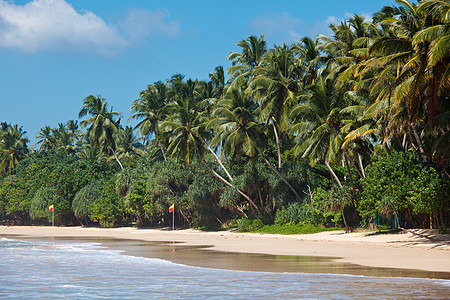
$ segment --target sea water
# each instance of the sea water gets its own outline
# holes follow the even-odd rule
[[[381,277],[360,276],[336,274],[281,273],[224,270],[201,268],[172,263],[161,259],[138,257],[126,255],[121,251],[108,249],[98,243],[65,241],[39,241],[1,238],[0,243],[0,298],[15,299],[191,299],[407,299],[448,299],[450,295],[450,281],[441,279]]]

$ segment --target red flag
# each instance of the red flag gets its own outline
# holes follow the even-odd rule
[[[174,204],[172,204],[169,208],[169,213],[172,213],[174,210]]]
[[[54,211],[54,205],[51,205],[49,208],[50,213],[51,212]]]

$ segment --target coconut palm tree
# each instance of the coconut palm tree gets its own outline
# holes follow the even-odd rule
[[[81,130],[79,130],[78,121],[74,120],[70,120],[66,123],[66,127],[69,132],[74,143],[76,143],[81,136]]]
[[[228,60],[231,60],[232,66],[226,70],[229,76],[228,81],[233,88],[240,87],[247,84],[252,74],[253,69],[258,66],[263,56],[266,51],[266,42],[263,35],[260,35],[259,39],[255,36],[250,36],[246,39],[244,39],[237,43],[237,46],[241,48],[241,53],[235,52],[231,52],[228,56]]]
[[[276,142],[278,155],[278,168],[281,168],[281,153],[279,139],[279,133],[282,134],[287,131],[290,125],[289,117],[291,108],[299,102],[297,96],[300,91],[300,78],[304,75],[304,70],[301,59],[295,55],[298,51],[298,47],[282,45],[284,46],[276,46],[265,53],[261,60],[260,66],[254,69],[247,91],[251,96],[255,102],[259,103],[260,111],[259,122],[271,127]]]
[[[0,174],[5,174],[9,171],[10,174],[14,168],[18,165],[19,161],[23,159],[27,156],[28,152],[27,144],[28,140],[25,136],[26,132],[22,128],[17,125],[12,125],[4,123],[0,132]]]
[[[81,127],[88,127],[85,135],[89,136],[93,147],[100,147],[100,151],[105,154],[110,153],[114,156],[121,169],[123,169],[123,167],[115,152],[116,148],[116,141],[120,126],[120,119],[118,119],[121,115],[120,113],[112,111],[112,107],[108,112],[108,105],[106,100],[100,95],[96,97],[91,95],[84,99],[82,108],[79,113],[79,119],[89,114],[90,117],[80,122]]]
[[[236,89],[228,88],[223,98],[218,102],[212,114],[213,118],[208,122],[207,127],[215,128],[216,134],[211,143],[216,144],[220,141],[224,142],[223,146],[226,153],[232,155],[233,159],[238,161],[239,166],[242,162],[242,156],[255,157],[260,156],[270,167],[289,187],[297,198],[299,195],[286,179],[274,168],[263,154],[263,151],[266,145],[266,136],[263,131],[264,126],[256,121],[259,116],[259,112],[257,104],[249,98],[247,94],[240,89]]]
[[[72,134],[67,130],[66,125],[67,124],[59,123],[58,128],[54,129],[52,129],[52,132],[56,142],[56,147],[59,149],[63,149],[67,154],[72,153],[76,150],[73,143],[74,141]]]
[[[129,120],[135,119],[141,121],[134,127],[139,129],[140,133],[144,140],[147,146],[153,134],[162,155],[166,159],[165,147],[167,144],[167,138],[163,133],[159,131],[159,123],[165,118],[167,113],[165,109],[168,102],[167,87],[163,82],[159,81],[151,85],[148,85],[146,90],[142,91],[140,94],[140,98],[134,101],[131,110],[133,114]]]
[[[53,137],[53,132],[51,127],[49,126],[43,126],[37,134],[35,139],[39,140],[33,146],[33,147],[38,145],[41,144],[39,150],[40,151],[47,151],[54,148],[56,145],[56,141],[54,135]]]
[[[345,124],[346,113],[342,110],[348,105],[351,94],[336,89],[332,81],[320,78],[316,84],[310,85],[302,96],[301,103],[292,110],[292,115],[294,122],[290,133],[295,137],[296,145],[294,149],[295,154],[308,159],[312,166],[318,162],[325,164],[336,181],[338,185],[342,188],[340,180],[332,169],[330,163],[337,161],[342,156],[343,152],[341,147],[344,140],[342,132],[342,128]]]
[[[212,98],[220,99],[222,97],[223,91],[225,87],[225,76],[223,68],[223,66],[217,66],[214,71],[209,74],[210,81],[212,82],[213,86],[213,91]]]
[[[126,126],[125,128],[120,130],[117,147],[116,152],[119,159],[122,159],[126,157],[145,156],[145,151],[143,150],[143,146],[140,142],[142,138],[138,137],[134,134],[134,130],[131,126]]]
[[[159,124],[159,130],[167,133],[169,137],[168,153],[174,158],[183,160],[187,168],[194,157],[203,157],[205,148],[203,140],[209,133],[203,126],[205,112],[201,112],[198,106],[199,102],[195,95],[195,88],[196,82],[191,80],[183,83],[183,76],[176,75],[168,81],[171,88],[169,92],[170,96],[170,101],[165,107],[168,116]]]

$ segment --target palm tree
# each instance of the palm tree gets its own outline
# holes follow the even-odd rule
[[[306,68],[306,73],[301,77],[303,87],[304,87],[310,84],[315,83],[318,78],[320,70],[326,62],[326,58],[321,56],[318,41],[319,43],[319,39],[316,39],[315,41],[308,37],[303,37],[299,46],[303,51],[302,54],[303,54],[304,60],[303,64]]]
[[[102,98],[101,95],[95,97],[91,95],[84,99],[82,108],[79,113],[79,119],[89,114],[91,117],[81,121],[80,124],[83,127],[88,127],[85,135],[89,136],[93,147],[100,147],[100,151],[105,154],[111,152],[118,163],[121,169],[124,169],[115,152],[117,136],[120,128],[120,119],[117,118],[122,115],[117,112],[113,112],[112,108],[108,112],[108,105],[106,99]]]
[[[57,129],[52,129],[52,132],[56,142],[56,147],[60,149],[63,149],[68,154],[75,151],[73,143],[74,141],[72,134],[68,131],[65,124],[61,123],[59,123]]]
[[[101,165],[107,161],[107,158],[105,154],[101,153],[100,149],[97,147],[93,147],[91,144],[87,143],[79,148],[79,150],[76,154],[79,159],[86,161],[93,164],[97,164]]]
[[[236,44],[242,49],[241,53],[234,52],[230,52],[227,59],[231,61],[232,65],[227,71],[229,78],[228,80],[233,88],[244,86],[247,84],[252,74],[253,69],[258,66],[263,56],[266,51],[266,42],[263,35],[260,35],[259,39],[255,36],[250,36],[246,39],[240,41]]]
[[[184,82],[182,76],[178,74],[168,81],[171,88],[169,92],[170,101],[164,108],[167,113],[167,117],[159,124],[159,130],[167,133],[170,137],[167,151],[171,156],[184,161],[187,168],[194,157],[203,157],[204,151],[204,138],[210,133],[205,130],[203,123],[205,113],[200,111],[198,106],[199,102],[195,95],[195,88],[196,82],[191,80]]]
[[[45,126],[41,128],[41,129],[37,134],[35,138],[39,140],[33,146],[33,147],[39,145],[37,144],[41,144],[39,151],[47,151],[54,148],[56,145],[56,141],[54,135],[53,137],[53,132],[51,127],[49,126]]]
[[[142,138],[135,135],[133,131],[133,127],[127,126],[122,130],[120,130],[118,142],[116,151],[118,158],[132,157],[137,156],[144,156],[145,154],[144,150],[142,150],[143,146],[140,142]]]
[[[440,135],[446,133],[449,122],[439,122],[437,130],[435,124],[439,115],[445,114],[448,107],[445,100],[450,90],[449,77],[450,79],[448,42],[450,29],[447,14],[449,10],[449,4],[441,1],[424,1],[417,5],[404,0],[399,2],[399,7],[385,7],[382,11],[386,17],[379,23],[390,28],[390,34],[375,41],[369,49],[369,53],[373,58],[371,63],[390,71],[390,77],[394,77],[394,81],[383,94],[388,94],[389,113],[386,117],[390,131],[385,133],[394,136],[404,135],[409,138],[413,151],[417,147],[420,157],[425,161],[430,161],[434,153],[431,146],[438,140]],[[438,164],[442,164],[440,155],[436,158]],[[387,72],[385,72],[381,79],[386,77]]]
[[[17,125],[12,125],[4,123],[2,125],[2,129],[0,133],[0,174],[5,174],[9,171],[11,175],[11,171],[18,165],[19,161],[23,159],[27,156],[28,152],[27,144],[28,140],[25,136],[26,132],[22,128]]]
[[[292,115],[294,119],[294,123],[291,130],[291,134],[295,137],[296,145],[294,149],[296,155],[300,155],[304,158],[308,158],[312,166],[318,162],[325,164],[340,187],[342,188],[342,184],[332,169],[330,164],[343,155],[341,147],[344,139],[341,130],[345,123],[345,114],[342,110],[348,103],[345,98],[350,96],[349,94],[336,89],[332,81],[320,78],[316,84],[310,85],[307,89],[307,93],[303,94],[301,103],[292,110]]]
[[[159,130],[159,123],[165,118],[167,113],[165,109],[167,102],[168,104],[167,86],[162,82],[158,81],[152,85],[148,85],[146,90],[145,90],[140,93],[140,98],[134,101],[131,110],[133,113],[129,120],[133,119],[142,120],[134,127],[139,129],[140,133],[146,144],[148,144],[152,134],[154,136],[165,160],[166,158],[165,147],[162,145],[166,145],[166,137]]]
[[[288,46],[285,45],[281,46],[276,46],[265,53],[262,58],[260,66],[254,69],[250,83],[247,90],[250,94],[254,101],[258,103],[261,107],[260,112],[259,121],[272,127],[277,147],[278,157],[278,168],[281,168],[281,153],[278,132],[283,133],[289,128],[290,124],[289,116],[291,108],[299,102],[297,96],[300,90],[300,78],[304,73],[304,69],[301,60],[295,56],[298,47]]]
[[[76,141],[80,138],[81,134],[81,130],[79,130],[78,121],[74,120],[70,120],[66,123],[66,127],[70,134],[73,142],[76,143]]]
[[[248,95],[239,88],[235,89],[229,88],[226,92],[223,99],[218,102],[213,112],[213,116],[212,120],[208,122],[207,127],[216,129],[216,135],[212,140],[212,144],[216,144],[220,141],[224,141],[223,147],[225,152],[232,155],[233,159],[238,160],[238,164],[241,164],[242,154],[251,157],[260,156],[269,166],[287,185],[297,198],[299,195],[286,179],[278,172],[262,154],[266,144],[266,136],[263,131],[263,126],[256,121],[259,115],[258,107],[256,103],[249,98]]]
[[[225,76],[223,68],[223,66],[217,66],[214,71],[209,74],[210,81],[212,82],[213,86],[213,91],[212,98],[214,98],[218,99],[222,98],[223,91],[225,87]]]
[[[216,145],[223,140],[223,148],[224,152],[231,156],[233,161],[237,161],[240,166],[242,163],[242,155],[244,154],[250,157],[255,156],[265,143],[265,136],[263,133],[261,125],[257,123],[257,116],[255,112],[257,108],[257,104],[250,100],[240,88],[230,89],[226,91],[223,99],[219,100],[214,108],[211,119],[207,124],[207,128],[214,128],[215,134],[211,142]]]

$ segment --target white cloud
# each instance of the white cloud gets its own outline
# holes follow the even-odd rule
[[[109,56],[117,54],[126,48],[144,40],[149,36],[157,34],[174,38],[180,31],[178,21],[166,22],[169,15],[168,11],[158,11],[152,12],[144,10],[132,10],[121,24],[122,28],[106,22],[100,17],[89,11],[78,12],[68,3],[63,0],[34,0],[24,5],[17,5],[5,0],[0,0],[0,47],[16,49],[23,52],[32,53],[46,51],[93,53]]]
[[[304,36],[299,32],[303,23],[301,19],[293,17],[288,13],[286,11],[285,13],[268,15],[263,16],[255,19],[251,21],[250,25],[252,29],[264,34],[265,35],[270,37],[274,37],[282,42],[289,43],[295,42]]]
[[[173,38],[178,37],[181,33],[179,22],[178,20],[172,21],[165,21],[170,15],[167,10],[151,11],[134,9],[129,12],[125,20],[121,24],[122,29],[132,42],[138,42],[148,36],[161,36]]]

